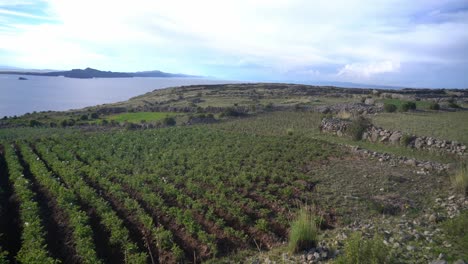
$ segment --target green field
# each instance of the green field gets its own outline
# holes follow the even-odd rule
[[[143,120],[147,122],[163,120],[166,117],[172,117],[177,115],[177,113],[167,112],[137,112],[133,113],[129,112],[131,113],[125,113],[108,116],[104,118],[108,120],[113,120],[119,122],[126,122],[139,123]]]
[[[382,101],[387,104],[394,104],[399,110],[401,107],[404,103],[409,102],[408,100],[392,99],[383,99]],[[415,104],[417,109],[421,109],[428,110],[431,103],[430,101],[414,101]]]
[[[408,133],[421,136],[430,136],[442,139],[459,141],[468,144],[468,111],[458,111],[456,112],[424,112],[392,113],[382,113],[373,117],[373,122],[377,125],[390,130],[399,130]]]

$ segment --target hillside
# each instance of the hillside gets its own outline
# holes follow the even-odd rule
[[[0,248],[4,260],[28,263],[33,259],[45,263],[227,263],[462,263],[468,259],[468,168],[468,90],[446,90],[406,89],[400,90],[348,89],[336,87],[260,83],[254,84],[198,85],[157,90],[126,101],[63,112],[41,112],[0,120],[0,173],[0,209]]]

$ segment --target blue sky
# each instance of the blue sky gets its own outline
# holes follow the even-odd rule
[[[199,0],[195,1],[115,0],[0,0],[0,64],[24,68],[61,69],[92,67],[100,69],[118,71],[161,70],[230,79],[257,81],[321,82],[326,81],[352,82],[415,87],[445,87],[468,88],[468,1],[424,0],[328,0],[324,1],[304,0],[241,0],[231,1]]]

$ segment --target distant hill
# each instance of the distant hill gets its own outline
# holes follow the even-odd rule
[[[197,77],[183,74],[175,74],[158,71],[128,72],[121,72],[103,71],[91,68],[87,68],[85,69],[73,69],[69,71],[58,71],[42,72],[30,71],[10,70],[6,70],[0,71],[0,74],[14,74],[23,75],[46,76],[62,76],[70,78],[78,78],[82,79],[97,78],[120,78],[143,77]]]

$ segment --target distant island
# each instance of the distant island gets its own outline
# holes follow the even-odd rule
[[[103,71],[91,68],[87,67],[89,68],[83,69],[73,69],[69,71],[59,71],[43,72],[21,71],[0,71],[0,74],[12,74],[23,75],[46,76],[62,76],[70,78],[90,79],[91,78],[120,78],[143,77],[198,77],[200,76],[195,76],[183,74],[176,74],[168,73],[156,70],[154,71],[130,72],[121,72]]]

